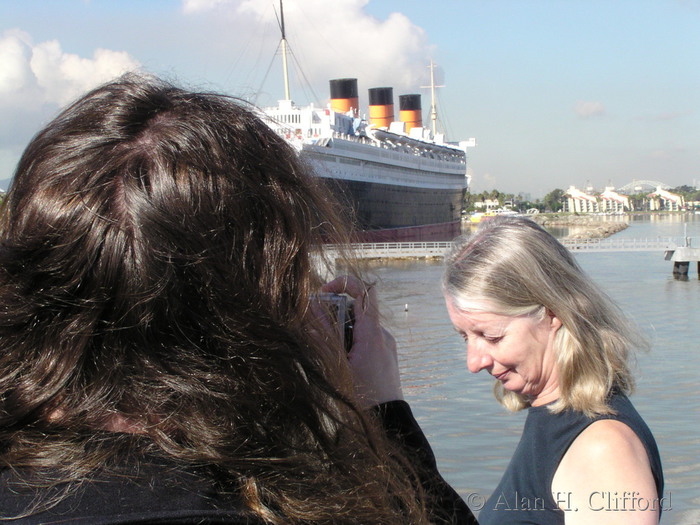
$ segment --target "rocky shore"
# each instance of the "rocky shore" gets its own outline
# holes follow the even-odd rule
[[[569,228],[570,232],[564,239],[596,239],[608,237],[627,228],[629,225],[625,216],[617,216],[555,215],[542,214],[530,216],[531,219],[546,228]]]

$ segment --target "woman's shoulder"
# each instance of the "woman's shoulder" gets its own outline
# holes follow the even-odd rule
[[[583,463],[599,461],[603,463],[595,468],[616,465],[628,458],[642,458],[646,458],[646,450],[639,436],[627,423],[616,419],[599,419],[592,423],[575,439],[565,457],[569,456],[583,459]],[[648,468],[648,459],[646,463]]]
[[[655,472],[660,466],[655,464],[658,457],[658,449],[650,429],[626,395],[614,391],[609,400],[610,413],[590,418],[580,415],[583,421],[578,434],[565,452],[557,472],[564,470],[568,467],[575,473],[584,473],[591,469],[593,477],[610,477],[615,472],[624,472],[631,476],[637,473]]]
[[[600,419],[590,423],[573,442],[562,458],[552,481],[552,493],[567,495],[564,499],[570,507],[577,509],[576,513],[567,513],[567,522],[577,523],[578,518],[584,523],[596,516],[625,517],[635,520],[631,522],[623,521],[619,523],[657,523],[659,508],[654,512],[654,503],[660,500],[647,449],[637,433],[625,422],[614,419]],[[606,512],[601,514],[601,510],[617,511],[622,510],[631,511],[619,515]],[[645,503],[632,508],[637,501]],[[632,511],[649,511],[640,513]]]

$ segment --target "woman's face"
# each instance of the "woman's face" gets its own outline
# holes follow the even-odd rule
[[[489,303],[483,302],[473,302],[467,311],[456,308],[451,298],[446,296],[447,309],[454,327],[467,343],[467,361],[470,372],[476,373],[484,369],[502,383],[505,389],[529,397],[533,406],[546,404],[559,398],[558,378],[553,347],[554,336],[561,325],[560,320],[553,315],[537,316],[508,316],[489,312]]]

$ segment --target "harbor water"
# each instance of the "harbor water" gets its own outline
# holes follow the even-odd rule
[[[397,339],[404,393],[434,448],[442,474],[477,512],[497,484],[519,439],[525,413],[510,414],[498,404],[492,394],[493,379],[485,372],[473,375],[467,371],[465,344],[452,327],[447,316],[439,284],[443,268],[440,261],[387,261],[372,268],[379,281],[380,299],[386,315],[387,326]],[[649,338],[652,350],[637,356],[636,364],[638,387],[631,399],[654,433],[661,451],[666,483],[664,494],[662,524],[667,525],[700,524],[700,395],[697,388],[699,375],[694,362],[700,358],[700,286],[696,263],[691,263],[688,281],[675,280],[672,275],[673,262],[665,261],[663,252],[623,252],[619,253],[580,253],[577,259],[586,272],[615,300]],[[659,215],[626,216],[631,226],[615,236],[635,238],[688,236],[700,239],[700,214]]]

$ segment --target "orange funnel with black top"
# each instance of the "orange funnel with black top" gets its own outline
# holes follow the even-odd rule
[[[370,123],[375,125],[379,128],[389,128],[394,119],[393,89],[390,87],[382,87],[380,88],[373,88],[369,89],[369,115]]]
[[[409,94],[399,96],[399,104],[400,108],[399,116],[399,120],[405,124],[405,130],[408,134],[412,128],[423,126],[422,119],[421,94]]]
[[[330,80],[331,108],[334,112],[345,113],[352,111],[354,117],[358,117],[358,94],[357,79],[352,78]]]

